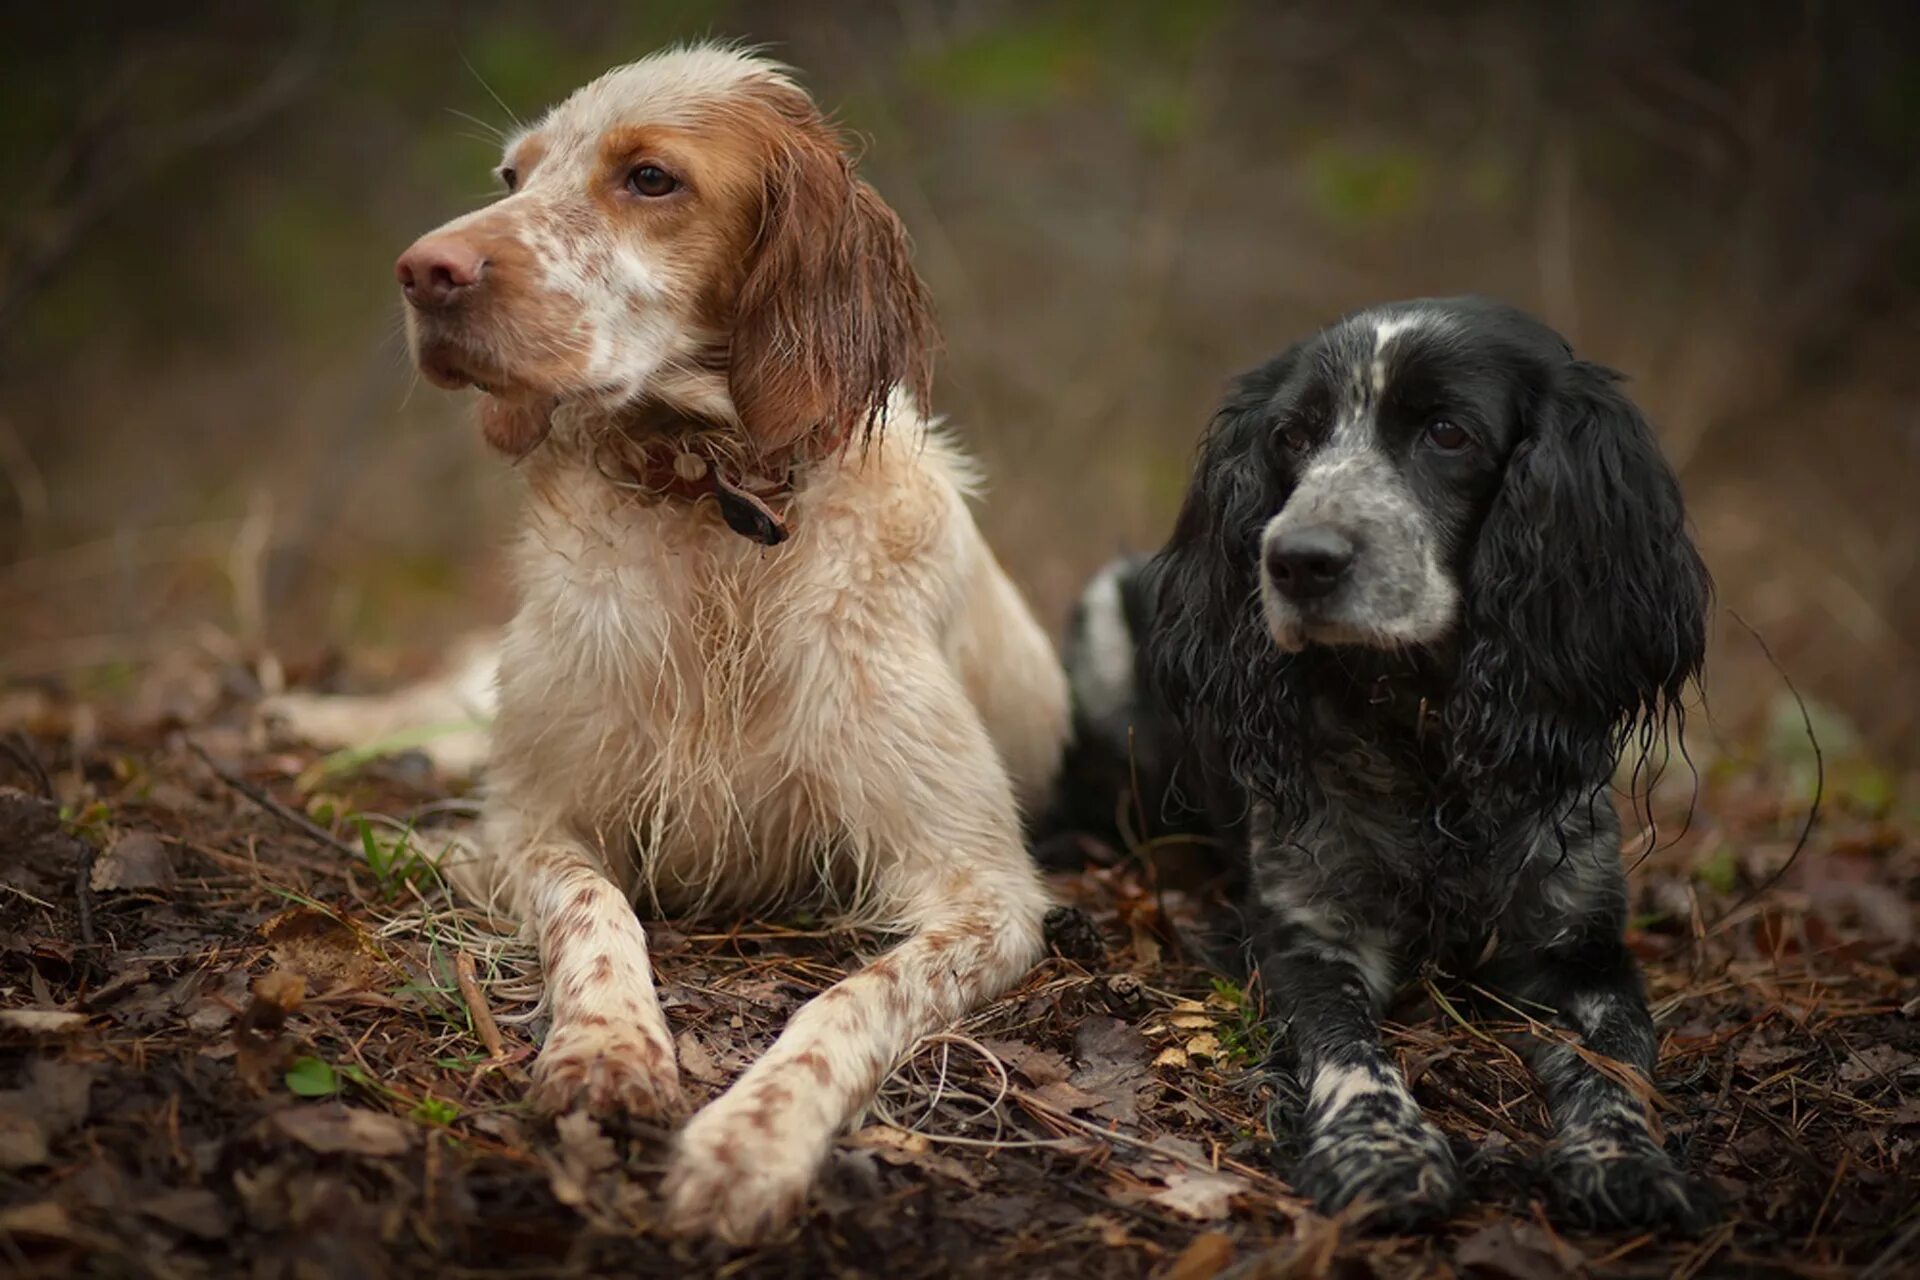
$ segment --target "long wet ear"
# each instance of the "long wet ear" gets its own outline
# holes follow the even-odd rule
[[[1620,389],[1617,373],[1576,360],[1558,369],[1534,410],[1531,432],[1516,449],[1474,550],[1466,598],[1461,675],[1448,710],[1468,793],[1547,811],[1605,784],[1630,742],[1646,750],[1669,724],[1677,730],[1685,685],[1700,674],[1712,583],[1687,529],[1679,486],[1647,422]]]
[[[837,134],[803,95],[783,88],[769,91],[768,102],[778,121],[764,178],[763,214],[748,273],[737,298],[729,358],[729,388],[740,420],[763,456],[825,455],[856,439],[865,442],[883,425],[890,393],[898,386],[926,406],[938,340],[930,300],[912,265],[909,237],[896,214],[857,176]]]
[[[1152,618],[1143,651],[1146,678],[1210,766],[1258,794],[1270,796],[1280,789],[1292,731],[1290,656],[1277,649],[1262,619],[1258,595],[1259,540],[1264,526],[1283,506],[1288,493],[1270,461],[1271,399],[1300,357],[1297,346],[1241,379],[1216,414],[1200,446],[1192,479],[1170,540],[1146,568],[1144,582]]]

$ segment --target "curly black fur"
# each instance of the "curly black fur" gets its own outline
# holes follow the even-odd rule
[[[1299,1185],[1329,1209],[1365,1199],[1376,1224],[1400,1226],[1448,1211],[1459,1187],[1450,1155],[1383,1054],[1374,1018],[1392,993],[1428,964],[1466,975],[1646,1076],[1653,1070],[1653,1035],[1637,971],[1622,941],[1627,904],[1609,784],[1624,754],[1654,754],[1680,729],[1682,695],[1701,668],[1711,581],[1689,537],[1679,488],[1650,428],[1609,370],[1575,359],[1560,336],[1512,308],[1472,298],[1401,303],[1351,316],[1241,378],[1210,424],[1171,541],[1138,575],[1147,613],[1137,706],[1164,705],[1177,719],[1183,786],[1245,859],[1253,947],[1283,1063],[1298,1073],[1307,1101]],[[1526,1042],[1561,1131],[1545,1162],[1555,1210],[1572,1223],[1696,1228],[1711,1216],[1712,1193],[1678,1172],[1653,1141],[1635,1096],[1550,1036]],[[1346,549],[1318,590],[1300,590],[1289,566],[1303,541]],[[1153,715],[1134,734],[1168,732]]]

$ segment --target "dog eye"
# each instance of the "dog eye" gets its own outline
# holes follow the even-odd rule
[[[678,182],[664,170],[655,165],[645,164],[636,167],[628,174],[627,187],[633,194],[644,197],[655,198],[666,196],[678,188]]]
[[[512,193],[517,191],[518,181],[518,171],[512,167],[504,167],[499,170],[500,178],[507,192]]]
[[[1311,439],[1309,433],[1299,425],[1284,427],[1279,434],[1285,448],[1291,453],[1297,455],[1305,453],[1311,445]]]
[[[1429,423],[1425,429],[1426,438],[1436,448],[1445,453],[1454,453],[1465,449],[1472,441],[1471,434],[1464,428],[1450,421],[1440,419]]]

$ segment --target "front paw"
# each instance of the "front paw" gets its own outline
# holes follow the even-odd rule
[[[663,1186],[667,1228],[677,1234],[713,1236],[736,1247],[762,1243],[779,1236],[800,1215],[823,1152],[793,1138],[776,1107],[726,1094],[691,1120],[680,1136]]]
[[[651,1033],[639,1027],[600,1020],[570,1020],[554,1026],[534,1063],[531,1103],[537,1110],[553,1115],[581,1108],[600,1116],[623,1113],[640,1118],[671,1121],[684,1112],[673,1047],[663,1032]]]
[[[1368,1230],[1390,1232],[1407,1230],[1448,1217],[1459,1201],[1461,1186],[1455,1161],[1444,1137],[1422,1117],[1417,1114],[1387,1118],[1356,1118],[1343,1123],[1338,1117],[1312,1135],[1311,1142],[1290,1179],[1297,1191],[1311,1199],[1322,1212],[1332,1215],[1355,1205],[1359,1225]]]
[[[1723,1208],[1721,1195],[1709,1182],[1688,1176],[1645,1132],[1613,1133],[1597,1130],[1564,1135],[1549,1147],[1541,1164],[1552,1216],[1569,1227],[1594,1230],[1631,1229],[1668,1229],[1684,1235],[1698,1235],[1721,1219]]]

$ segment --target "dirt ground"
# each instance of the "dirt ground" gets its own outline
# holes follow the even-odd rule
[[[1312,1213],[1281,1180],[1265,1116],[1285,1085],[1260,1072],[1259,996],[1194,961],[1199,897],[1138,856],[1094,849],[1086,871],[1054,882],[1098,927],[1098,941],[1068,937],[1017,991],[921,1049],[892,1079],[862,1128],[842,1141],[804,1223],[782,1244],[747,1252],[661,1238],[652,1226],[667,1134],[637,1125],[538,1121],[520,1103],[542,1027],[529,955],[450,902],[430,865],[435,836],[472,810],[461,788],[409,754],[365,765],[267,745],[248,726],[246,672],[214,663],[105,702],[42,689],[7,695],[0,803],[0,1273],[25,1276],[1121,1276],[1214,1277],[1920,1275],[1919,823],[1881,783],[1832,786],[1810,840],[1789,867],[1810,794],[1806,760],[1728,755],[1658,800],[1659,842],[1634,868],[1635,931],[1661,1027],[1662,1118],[1671,1145],[1727,1192],[1733,1217],[1701,1240],[1561,1234],[1547,1223],[1527,1179],[1545,1115],[1510,1049],[1455,1016],[1443,982],[1396,1012],[1390,1040],[1471,1173],[1475,1205],[1435,1234],[1378,1240]],[[879,940],[787,922],[653,927],[653,946],[687,1087],[701,1101],[739,1072],[799,1003],[869,956]]]

